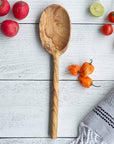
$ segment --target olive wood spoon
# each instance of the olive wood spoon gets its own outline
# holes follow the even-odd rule
[[[56,139],[57,137],[58,117],[58,104],[59,86],[58,87],[59,79],[59,56],[65,52],[68,46],[69,40],[70,40],[71,30],[71,25],[70,18],[67,12],[62,6],[56,4],[52,4],[54,5],[51,5],[44,10],[41,16],[39,26],[40,37],[42,44],[46,51],[53,56],[54,65],[53,76],[53,88],[52,107],[52,111],[51,130],[51,137],[52,139]]]

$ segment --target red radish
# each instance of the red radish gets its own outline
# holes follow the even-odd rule
[[[4,15],[8,14],[8,13],[10,10],[10,5],[8,1],[6,0],[0,0],[0,16],[4,16]]]
[[[29,11],[29,7],[27,3],[23,1],[19,1],[15,3],[12,10],[15,18],[19,19],[17,20],[22,20],[23,19],[27,16]]]
[[[9,37],[13,37],[14,36],[18,33],[19,29],[19,24],[17,22],[10,20],[4,20],[6,21],[2,22],[1,26],[1,30],[3,34]]]

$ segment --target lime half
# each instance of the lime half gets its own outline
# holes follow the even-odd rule
[[[90,12],[93,16],[98,17],[102,16],[104,13],[104,9],[103,5],[102,5],[99,3],[95,3],[91,5],[90,8]]]

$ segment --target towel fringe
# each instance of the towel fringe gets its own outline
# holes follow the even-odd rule
[[[105,144],[107,143],[103,142],[103,139],[96,133],[90,128],[82,122],[81,123],[79,127],[79,134],[78,138],[77,138],[70,144]]]

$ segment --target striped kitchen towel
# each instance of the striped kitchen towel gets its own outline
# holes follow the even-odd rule
[[[74,140],[71,144],[114,144],[114,87],[103,100],[94,108],[92,112],[91,111],[80,124],[79,129],[79,134],[78,138]]]

